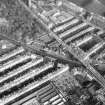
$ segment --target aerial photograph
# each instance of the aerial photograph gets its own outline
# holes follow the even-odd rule
[[[0,105],[105,105],[105,0],[0,0]]]

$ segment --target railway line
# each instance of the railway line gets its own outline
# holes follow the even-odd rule
[[[76,16],[75,13],[72,13],[72,8],[70,12],[68,12],[69,16],[70,19],[66,21],[66,20],[57,24],[55,20],[55,23],[49,28],[48,26],[45,21],[45,24],[44,21],[38,14],[38,12],[32,10],[26,6],[25,5],[25,4],[20,1],[21,4],[31,13],[34,18],[38,19],[39,22],[44,26],[46,30],[49,34],[52,37],[62,45],[64,49],[74,56],[77,59],[86,67],[88,71],[102,86],[105,90],[105,80],[103,76],[98,72],[94,66],[94,65],[91,64],[92,59],[90,59],[90,56],[94,55],[96,53],[102,53],[100,52],[104,50],[105,41],[104,43],[104,30],[101,28],[95,25],[90,23],[90,22],[86,20],[82,20],[84,19],[79,17],[81,16]],[[67,7],[64,2],[65,7],[67,8]],[[89,44],[89,48],[88,46]],[[67,2],[66,3],[67,5]],[[61,7],[62,9],[62,6]],[[60,11],[60,8],[59,9]]]
[[[48,51],[46,51],[42,49],[35,49],[23,43],[17,41],[13,39],[9,38],[4,35],[0,35],[0,39],[7,40],[11,43],[14,45],[8,49],[2,49],[4,50],[0,52],[0,105],[26,105],[31,103],[36,104],[36,102],[34,103],[36,99],[43,105],[65,105],[66,100],[65,99],[62,94],[61,94],[50,80],[69,70],[70,66],[63,64],[65,62],[71,65],[78,66],[85,66],[90,74],[100,83],[104,90],[105,90],[105,78],[96,69],[93,63],[92,64],[93,57],[98,56],[104,51],[105,47],[105,38],[104,34],[105,32],[100,28],[84,20],[82,20],[68,13],[69,19],[67,19],[62,22],[55,24],[49,29],[46,24],[44,24],[43,20],[40,19],[37,14],[34,14],[35,18],[37,18],[46,29],[50,36],[53,37],[52,41],[48,43],[50,44],[55,41],[59,42],[63,47],[63,48],[75,57],[78,61],[73,61],[64,56],[59,54],[59,55],[54,52]],[[62,62],[61,65],[55,65],[55,60]],[[25,6],[29,11],[33,14],[31,10]],[[24,5],[23,2],[22,5]]]
[[[3,105],[12,105],[10,104],[17,105],[18,102],[18,105],[19,105],[24,103],[27,98],[28,101],[27,97],[31,97],[31,93],[32,95],[34,91],[36,95],[37,97],[36,91],[37,93],[37,89],[42,88],[43,84],[49,81],[55,77],[68,70],[69,70],[69,66],[67,65],[63,65],[59,67],[57,67],[55,66],[53,61],[49,58],[43,57],[40,55],[35,54],[31,53],[29,53],[21,46],[16,45],[12,48],[11,46],[8,52],[4,53],[1,52],[0,65],[0,104]],[[59,102],[59,101],[63,103],[59,97],[57,96],[58,104]],[[57,95],[57,93],[52,93],[52,98],[53,97]],[[50,96],[46,96],[47,99]],[[45,99],[41,98],[39,98],[43,100]],[[53,92],[52,89],[51,92]],[[43,94],[45,94],[44,92]],[[55,103],[54,105],[56,105]],[[41,93],[41,90],[40,91]],[[55,98],[56,100],[56,97]],[[53,95],[54,94],[54,96]]]
[[[101,36],[102,35],[105,33],[104,32],[104,31],[99,28],[95,27],[95,26],[83,21],[81,23],[81,19],[79,22],[79,20],[75,18],[70,21],[69,28],[64,26],[66,26],[66,24],[63,26],[62,24],[61,26],[59,25],[51,29],[54,34],[55,39],[59,41],[66,49],[67,50],[71,53],[77,58],[78,58],[80,62],[81,62],[88,68],[89,72],[91,72],[92,76],[93,74],[99,82],[100,80],[100,84],[103,80],[102,86],[103,85],[104,88],[105,79],[95,70],[95,68],[91,65],[91,61],[90,56],[94,55],[94,53],[102,53],[100,52],[104,50],[105,41],[104,41]],[[94,32],[96,30],[97,32],[98,30],[97,35],[95,35],[91,32]],[[61,32],[63,33],[59,33],[60,31],[60,27],[62,27],[61,31],[62,30],[65,30]],[[101,34],[100,36],[100,34],[98,33],[102,33]],[[58,32],[57,30],[58,28]]]
[[[89,58],[88,54],[89,55],[91,55],[98,50],[103,47],[103,51],[104,49],[104,45],[105,41],[104,40],[101,36],[102,35],[104,35],[104,31],[91,25],[91,24],[85,22],[77,19],[73,17],[67,24],[65,20],[65,24],[61,25],[55,26],[56,27],[51,29],[57,36],[59,38],[66,44],[69,45],[67,46],[73,45],[81,50],[82,50],[84,51],[81,51],[85,53],[82,55],[87,55],[88,57]],[[94,31],[98,31],[95,34],[94,36]],[[70,25],[67,25],[68,24]]]
[[[17,41],[11,38],[9,38],[4,35],[0,35],[0,39],[3,40],[7,40],[7,42],[12,44],[11,47],[1,50],[0,55],[0,104],[3,105],[26,105],[31,98],[33,98],[37,97],[39,93],[43,91],[42,87],[45,89],[43,85],[52,79],[69,70],[69,66],[68,65],[64,65],[61,63],[62,66],[56,66],[54,62],[55,62],[56,59],[61,62],[64,61],[64,62],[76,65],[81,65],[80,63],[70,60],[67,58],[61,55],[59,55],[55,53],[47,52],[41,49],[35,49],[23,43]],[[50,90],[52,95],[51,96],[45,92],[41,95],[44,95],[44,93],[46,97],[42,97],[42,96],[38,98],[45,102],[46,105],[48,104],[49,105],[49,102],[47,101],[51,100],[52,105],[64,105],[64,99],[60,98],[63,96],[58,94],[61,94],[57,92],[54,92],[58,90],[50,88],[53,90]],[[40,89],[40,92],[37,91]]]

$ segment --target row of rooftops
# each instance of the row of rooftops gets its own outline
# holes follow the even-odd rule
[[[69,18],[71,14],[72,15],[73,15],[77,17],[77,16],[86,20],[100,27],[101,28],[105,29],[105,23],[104,25],[105,19],[105,18],[96,14],[92,13],[91,13],[80,7],[67,0],[49,0],[53,2],[48,2],[46,1],[45,3],[45,0],[44,1],[42,0],[39,1],[35,0],[29,0],[29,7],[33,9],[34,12],[35,10],[42,19],[42,21],[43,19],[45,23],[52,25],[52,24],[56,24],[63,21],[65,19]]]

